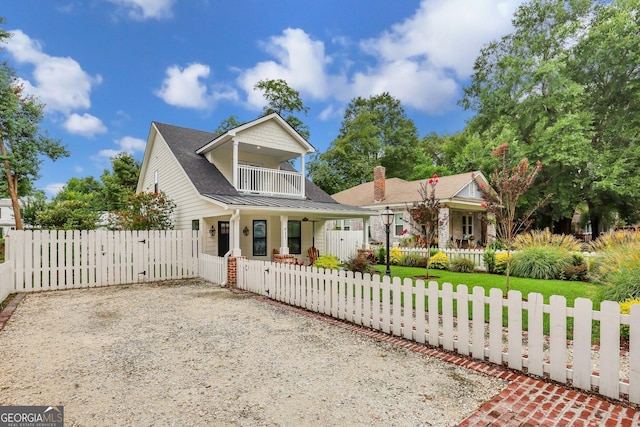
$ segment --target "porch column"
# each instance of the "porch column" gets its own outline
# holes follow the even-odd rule
[[[446,249],[449,241],[450,236],[449,215],[449,208],[441,207],[439,211],[438,218],[438,248],[442,250]]]
[[[301,160],[301,175],[302,173],[301,182],[301,195],[304,199],[305,195],[305,168],[305,156],[303,153],[300,158]]]
[[[369,223],[370,217],[364,217],[362,218],[363,224],[363,242],[362,249],[368,249],[369,247],[368,234]]]
[[[238,141],[234,139],[233,143],[232,158],[232,177],[233,185],[235,189],[238,189]]]
[[[280,254],[285,255],[289,255],[288,238],[287,230],[288,228],[288,215],[280,215],[281,229],[281,246],[279,250]]]
[[[237,209],[230,219],[230,239],[231,257],[237,257],[241,255],[240,242],[240,213]]]

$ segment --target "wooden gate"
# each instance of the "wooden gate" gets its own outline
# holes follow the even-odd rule
[[[14,284],[15,290],[21,292],[109,285],[157,280],[198,277],[198,239],[196,231],[112,231],[100,230],[84,231],[42,230],[28,231],[11,231],[7,238],[7,261],[13,265]]]

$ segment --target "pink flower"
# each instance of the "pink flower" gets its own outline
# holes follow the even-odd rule
[[[487,207],[487,203],[486,202],[482,202],[481,205],[484,209],[485,208]]]
[[[407,229],[404,229],[399,235],[401,236],[407,233]]]
[[[434,183],[433,182],[433,179],[429,179],[428,182],[430,184]]]

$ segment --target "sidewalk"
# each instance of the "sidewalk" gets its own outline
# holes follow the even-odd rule
[[[264,302],[284,308],[378,340],[392,343],[418,353],[439,359],[508,381],[510,385],[461,423],[459,427],[507,426],[511,427],[558,426],[640,426],[640,412],[621,402],[613,403],[602,398],[548,382],[512,372],[498,366],[462,357],[389,335],[284,304],[264,297],[256,297]]]

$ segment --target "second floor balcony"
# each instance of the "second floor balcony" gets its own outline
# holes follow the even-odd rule
[[[302,173],[296,172],[245,165],[237,165],[237,178],[236,189],[241,192],[272,196],[297,197],[305,197],[304,188],[304,178]]]

